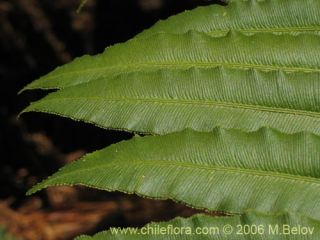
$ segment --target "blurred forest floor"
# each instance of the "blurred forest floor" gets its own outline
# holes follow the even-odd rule
[[[0,0],[0,77],[1,81],[0,122],[0,148],[1,152],[0,171],[0,239],[52,240],[61,239],[71,239],[79,234],[96,232],[114,226],[124,227],[131,226],[141,226],[150,221],[168,220],[176,216],[189,216],[197,211],[169,201],[155,201],[117,193],[107,193],[81,187],[60,187],[50,188],[30,197],[26,197],[25,193],[31,186],[50,175],[66,163],[76,160],[85,153],[105,147],[113,143],[132,137],[132,134],[104,130],[85,124],[53,116],[37,113],[26,114],[17,120],[18,113],[31,102],[46,94],[40,91],[27,92],[17,96],[17,92],[28,83],[37,78],[83,54],[94,54],[102,52],[105,47],[118,42],[124,42],[143,30],[153,25],[156,21],[185,10],[201,5],[207,5],[219,1],[200,0],[89,0],[79,13],[75,13],[79,5],[79,0]]]

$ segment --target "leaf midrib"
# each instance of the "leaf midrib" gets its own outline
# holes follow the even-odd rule
[[[156,68],[163,69],[161,68],[170,69],[178,69],[193,68],[191,67],[198,68],[211,68],[224,67],[228,68],[249,69],[256,69],[266,71],[273,71],[296,72],[301,72],[305,73],[320,72],[320,69],[316,68],[306,67],[294,67],[275,65],[254,64],[246,63],[219,62],[174,62],[160,63],[152,62],[150,63],[128,64],[124,65],[124,64],[114,66],[94,68],[80,70],[57,74],[53,76],[49,76],[45,77],[46,80],[59,78],[66,75],[71,75],[79,73],[95,72],[100,71],[107,71],[122,72],[121,69],[124,70],[132,69],[133,73],[135,69],[148,68]]]
[[[296,33],[300,31],[307,31],[305,32],[313,31],[320,32],[320,26],[307,26],[303,27],[286,27],[280,28],[282,27],[276,28],[236,28],[216,29],[208,32],[207,35],[213,35],[216,33],[227,33],[231,31],[239,31],[245,33],[271,33],[275,32],[280,33],[286,33],[291,32]]]
[[[245,109],[255,111],[271,112],[283,114],[295,115],[306,116],[316,118],[320,118],[320,112],[316,112],[296,109],[282,108],[278,108],[260,105],[253,105],[240,103],[228,102],[222,102],[206,100],[169,99],[164,99],[156,98],[152,99],[142,98],[115,98],[93,97],[59,97],[52,99],[45,99],[46,102],[51,101],[64,101],[73,100],[78,101],[89,100],[94,101],[119,102],[125,102],[123,101],[132,102],[147,102],[157,104],[164,104],[183,105],[187,105],[210,106],[217,106],[223,108],[234,108]]]

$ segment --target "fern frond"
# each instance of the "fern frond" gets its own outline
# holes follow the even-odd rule
[[[205,33],[211,36],[218,37],[226,35],[230,31],[238,31],[246,34],[267,33],[296,35],[302,33],[306,33],[320,35],[320,15],[319,17],[320,2],[316,0],[271,0],[229,0],[227,6],[212,5],[205,7],[200,7],[194,10],[188,11],[178,15],[170,17],[168,20],[160,21],[151,28],[138,35],[138,37],[144,37],[156,33],[162,32],[179,34],[194,30]]]
[[[269,129],[262,129],[252,134],[234,130],[217,129],[210,133],[200,133],[189,130],[163,136],[153,136],[138,138],[123,142],[85,156],[80,160],[63,168],[51,177],[31,189],[29,194],[49,186],[78,184],[109,191],[119,191],[129,193],[134,193],[151,198],[162,199],[172,199],[196,208],[202,208],[212,211],[220,211],[234,213],[241,213],[249,209],[265,212],[289,211],[303,214],[309,217],[320,218],[320,164],[319,160],[320,152],[320,137],[311,134],[303,133],[288,135]]]
[[[247,1],[230,1],[229,6],[222,6],[214,5],[206,7],[201,7],[172,17],[165,21],[161,21],[150,29],[137,36],[149,38],[160,33],[184,34],[190,31],[195,31],[215,36],[224,36],[232,31],[241,32],[245,34],[266,33],[278,34],[287,33],[291,35],[295,35],[303,33],[313,34],[319,36],[320,32],[320,18],[319,14],[320,8],[320,2],[315,0],[307,0],[303,1],[297,0],[278,0],[270,1],[251,0]],[[80,82],[84,82],[92,78],[99,77],[100,73],[94,74],[86,73],[76,74],[74,71],[78,65],[84,68],[91,68],[100,67],[99,59],[104,58],[100,56],[95,58],[86,57],[69,64],[62,68],[59,68],[50,74],[41,78],[34,83],[24,88],[24,90],[40,88],[44,89],[51,88],[63,88]],[[107,49],[107,51],[118,51],[117,53],[124,61],[125,66],[125,59],[132,56],[112,48],[118,49],[119,45],[125,48],[130,47],[130,41],[126,43],[116,45]],[[155,39],[154,47],[158,47],[159,39]],[[152,53],[144,51],[142,47],[141,52],[146,55],[150,55]],[[308,45],[308,42],[299,46]],[[105,62],[105,67],[110,62]],[[188,50],[193,49],[191,45]],[[226,49],[225,53],[229,52]],[[91,66],[90,61],[93,61]],[[61,78],[60,80],[55,78]]]
[[[146,39],[130,41],[125,45],[118,45],[107,50],[104,54],[93,57],[85,57],[58,69],[46,77],[32,83],[26,88],[49,88],[54,87],[65,88],[29,106],[25,111],[38,111],[52,113],[92,123],[105,128],[124,129],[140,132],[164,133],[182,130],[189,127],[201,131],[209,131],[218,126],[254,131],[264,126],[271,127],[289,133],[309,131],[320,135],[319,91],[320,77],[320,45],[318,36],[302,34],[298,36],[263,34],[248,36],[234,32],[223,38],[213,38],[201,33],[189,32],[181,35],[159,34]]]

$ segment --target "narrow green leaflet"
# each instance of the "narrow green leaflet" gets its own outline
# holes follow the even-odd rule
[[[172,239],[177,240],[253,240],[251,239],[260,240],[306,240],[318,240],[320,237],[320,225],[318,221],[294,214],[284,213],[273,215],[266,215],[256,212],[250,211],[245,214],[240,216],[218,217],[212,217],[205,215],[196,215],[190,218],[177,218],[167,222],[155,223],[151,223],[141,228],[125,228],[127,229],[114,228],[97,234],[92,237],[88,236],[80,236],[75,240],[128,240],[168,240]]]
[[[49,178],[31,189],[27,194],[31,194],[48,186],[65,185],[83,185],[109,191],[119,191],[129,193],[135,193],[146,197],[160,199],[172,199],[196,208],[233,213],[241,213],[249,209],[253,209],[263,212],[272,212],[285,211],[296,212],[312,218],[320,218],[320,137],[311,134],[303,133],[291,135],[286,135],[270,129],[264,129],[251,133],[233,130],[217,129],[210,133],[201,133],[188,130],[178,133],[161,136],[153,136],[138,138],[123,142],[85,156],[81,159],[65,167]]]
[[[200,7],[194,10],[170,17],[168,20],[160,21],[151,28],[138,35],[140,37],[149,36],[150,34],[162,32],[179,34],[194,30],[206,33],[212,36],[222,36],[226,34],[231,30],[236,30],[247,34],[264,32],[294,34],[303,33],[320,34],[320,18],[319,14],[320,8],[320,2],[317,0],[229,0],[228,6],[213,5],[206,7]]]
[[[150,40],[142,41],[142,37],[138,37],[131,41],[108,48],[103,54],[93,57],[87,56],[77,59],[71,63],[58,68],[49,74],[28,85],[23,89],[59,89],[100,78],[102,76],[107,78],[115,72],[120,74],[126,67],[126,71],[138,70],[145,71],[160,67],[165,68],[162,61],[172,60],[181,64],[185,62],[202,60],[206,60],[207,54],[200,56],[196,56],[197,45],[191,44],[185,49],[181,50],[180,46],[169,41],[170,35],[160,35],[163,37],[156,37],[161,33],[181,34],[193,31],[211,35],[225,36],[231,30],[246,33],[255,33],[264,32],[275,33],[284,32],[293,34],[304,33],[319,35],[320,21],[320,2],[316,0],[278,0],[268,1],[250,0],[248,1],[235,1],[226,7],[215,5],[196,9],[173,17],[166,21],[161,22],[149,30],[138,35]],[[249,61],[260,64],[251,54],[246,55],[247,49],[242,47],[241,40],[237,49],[230,49],[227,42],[222,46],[227,49],[221,53],[214,51],[217,46],[213,45],[209,48],[205,47],[203,51],[212,53],[215,57],[207,65],[212,67],[223,64],[217,60],[236,60],[238,65],[245,64]],[[268,48],[269,54],[278,52],[277,44],[279,44],[287,50],[287,54],[278,55],[282,61],[287,59],[294,46],[291,42],[285,41],[286,45],[279,43],[271,42],[273,48]],[[267,48],[259,46],[258,41],[249,41],[252,47],[255,54],[263,55]],[[317,44],[311,44],[307,41],[299,46],[303,49],[307,47],[311,49],[319,45],[319,39]],[[201,40],[189,33],[188,41],[197,40],[201,48]],[[154,55],[154,51],[165,52],[159,59]],[[176,64],[167,61],[167,67],[177,67]],[[182,59],[173,59],[173,52],[179,55]],[[243,54],[237,55],[237,51],[243,50]],[[316,55],[316,48],[310,56]],[[269,63],[273,64],[273,59],[269,59]],[[299,55],[295,60],[301,59]],[[185,54],[186,49],[190,54]],[[131,43],[136,41],[140,44]],[[149,51],[148,47],[154,49]],[[136,60],[139,66],[135,65]],[[249,63],[248,67],[252,67]]]
[[[162,134],[182,130],[188,127],[200,131],[209,131],[218,126],[254,131],[265,125],[289,133],[307,131],[320,134],[319,94],[320,90],[320,54],[320,37],[311,35],[292,36],[288,35],[277,36],[270,34],[261,34],[250,36],[234,33],[222,38],[212,38],[196,31],[181,35],[160,34],[140,41],[132,41],[126,45],[119,45],[94,58],[87,57],[74,62],[72,75],[77,78],[69,78],[70,74],[53,74],[48,84],[52,87],[62,84],[77,85],[56,92],[28,107],[25,111],[36,111],[52,113],[92,123],[105,128],[124,129],[132,131]],[[30,84],[34,86],[43,86],[41,80]]]

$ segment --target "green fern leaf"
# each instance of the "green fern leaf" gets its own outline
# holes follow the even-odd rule
[[[132,41],[125,45],[119,45],[98,56],[82,58],[65,67],[74,71],[66,72],[64,67],[50,75],[47,81],[36,81],[29,86],[52,87],[56,86],[77,85],[56,92],[28,107],[25,111],[38,111],[52,113],[92,123],[105,128],[124,129],[140,132],[165,133],[182,130],[188,127],[201,131],[209,131],[218,126],[254,131],[265,125],[289,133],[309,131],[320,135],[319,91],[320,77],[320,54],[319,36],[310,35],[291,36],[287,35],[277,36],[270,34],[261,34],[250,36],[234,33],[222,38],[213,38],[197,32],[191,32],[181,35],[159,34],[147,39]]]
[[[290,211],[300,213],[313,218],[320,218],[320,164],[319,160],[320,152],[320,137],[311,134],[303,133],[291,135],[286,135],[273,130],[263,129],[253,133],[246,133],[242,131],[217,129],[210,133],[199,133],[190,130],[163,136],[152,136],[139,138],[113,145],[103,150],[92,153],[65,167],[48,179],[32,188],[27,194],[31,194],[45,187],[59,185],[73,185],[77,184],[110,191],[119,191],[129,193],[135,193],[146,197],[160,199],[172,199],[196,208],[233,213],[241,213],[249,209],[266,212]]]
[[[136,228],[126,228],[128,229],[113,228],[112,230],[100,232],[92,237],[86,236],[80,236],[75,240],[103,240],[107,239],[114,240],[133,240],[168,240],[172,239],[177,240],[247,240],[255,239],[268,240],[287,240],[289,235],[290,239],[301,240],[305,239],[314,240],[320,239],[320,222],[294,214],[284,213],[273,215],[266,215],[251,211],[241,216],[217,217],[212,217],[205,215],[196,215],[190,218],[177,218],[167,222],[155,223],[151,223],[140,229]],[[150,232],[147,236],[146,232]],[[297,234],[292,234],[293,231]]]
[[[142,37],[161,32],[181,34],[193,30],[205,33],[217,37],[226,35],[231,30],[235,30],[247,34],[257,33],[261,32],[293,34],[308,33],[320,35],[320,15],[319,17],[320,2],[316,0],[271,0],[229,0],[228,6],[224,6],[214,5],[206,7],[200,7],[194,10],[170,17],[168,20],[160,21],[151,28],[138,35],[138,37]]]
[[[93,57],[86,56],[76,60],[71,63],[57,69],[51,73],[28,85],[23,89],[59,89],[104,77],[110,77],[114,72],[121,73],[121,69],[126,68],[126,71],[144,71],[167,66],[162,63],[167,62],[168,67],[175,67],[176,63],[172,65],[167,60],[180,61],[171,54],[179,50],[184,43],[177,45],[169,41],[161,41],[164,37],[152,37],[152,35],[162,33],[182,34],[191,31],[196,31],[211,35],[225,36],[230,31],[239,31],[243,33],[257,33],[262,32],[279,34],[285,32],[295,35],[301,33],[310,33],[318,36],[320,32],[320,2],[315,0],[288,0],[265,1],[252,0],[248,1],[235,1],[226,7],[214,5],[207,7],[203,7],[178,15],[160,23],[139,35],[151,40],[132,45],[131,41],[108,48],[104,54]],[[223,65],[231,60],[237,60],[236,66],[250,62],[259,64],[264,64],[250,55],[246,56],[247,50],[241,45],[235,48],[228,48],[227,43],[222,46],[227,48],[222,52],[214,50],[219,47],[213,44],[210,48],[202,49],[206,52],[211,51],[214,57],[210,59],[205,59],[207,53],[202,57],[196,55],[197,43],[201,45],[201,39],[195,39],[200,41],[189,45],[187,49],[190,53],[186,55],[183,51],[179,54],[182,58],[180,63],[200,60],[211,60],[205,65],[212,67]],[[262,45],[252,39],[250,51],[259,52],[261,49],[260,55],[264,54]],[[303,48],[307,46],[311,49],[319,44],[310,44],[308,41],[298,46]],[[283,42],[279,38],[279,42],[272,45],[276,49],[267,49],[266,51],[277,52],[277,45]],[[164,51],[163,56],[154,55],[155,51],[148,48],[154,48],[160,53]],[[269,64],[277,64],[278,60],[274,62],[269,52]],[[283,54],[279,61],[289,58],[288,54]],[[234,51],[238,50],[244,50],[244,53],[239,55]],[[135,53],[132,48],[138,52],[138,58],[134,57]],[[290,42],[284,41],[286,44],[281,46],[290,46]],[[287,52],[294,50],[292,46]],[[135,64],[137,59],[139,67]],[[318,51],[314,50],[313,56]],[[192,37],[187,40],[192,41]]]
[[[320,2],[315,0],[272,0],[230,0],[228,7],[212,6],[193,10],[159,23],[130,41],[110,47],[102,54],[95,56],[85,56],[57,69],[28,85],[23,89],[60,89],[26,108],[24,112],[35,111],[51,113],[95,124],[101,127],[147,133],[162,134],[177,132],[169,135],[135,138],[87,155],[62,169],[51,177],[31,189],[28,195],[47,187],[61,185],[83,185],[109,191],[119,191],[159,199],[171,199],[196,208],[245,215],[220,218],[199,215],[189,219],[179,219],[169,222],[177,226],[186,225],[197,226],[250,223],[266,225],[267,221],[277,224],[285,222],[296,223],[300,222],[319,227],[311,218],[320,219],[320,100],[320,6]],[[232,236],[209,236],[209,239],[250,239],[252,236]],[[93,239],[119,238],[108,232],[96,235]],[[295,214],[265,215],[254,212],[246,213],[249,209],[266,213],[291,212]],[[271,239],[287,239],[280,235]],[[311,238],[319,239],[319,232]],[[177,239],[190,239],[182,235]],[[136,239],[146,239],[140,235]],[[268,234],[260,239],[268,239]],[[295,239],[304,239],[303,235]],[[239,130],[225,130],[234,128]]]

